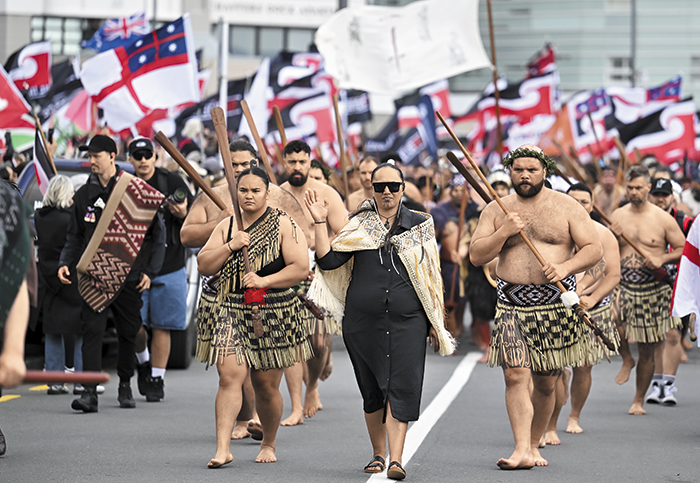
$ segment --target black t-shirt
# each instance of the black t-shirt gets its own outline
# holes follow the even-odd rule
[[[162,267],[158,275],[163,275],[177,271],[185,266],[186,258],[186,249],[182,244],[180,240],[180,232],[184,219],[180,219],[174,216],[167,207],[163,207],[162,212],[166,228],[166,249],[165,256]],[[156,167],[154,175],[147,181],[148,184],[157,189],[166,196],[166,198],[174,194],[176,190],[181,189],[186,193],[188,210],[192,205],[194,198],[189,188],[185,182],[177,173],[169,171],[163,168]]]

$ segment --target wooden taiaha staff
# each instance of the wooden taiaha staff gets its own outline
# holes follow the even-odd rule
[[[283,146],[284,147],[287,143],[286,135],[280,111],[277,105],[273,107],[273,112],[275,119],[278,131],[280,135],[280,139]]]
[[[154,138],[165,150],[173,159],[187,174],[190,178],[217,206],[220,210],[224,211],[228,208],[221,198],[207,185],[196,170],[191,165],[187,160],[177,149],[163,132],[159,131]]]
[[[67,373],[63,371],[49,371],[27,370],[24,378],[22,384],[35,383],[67,383],[90,384],[99,384],[108,382],[110,378],[109,374],[101,372],[79,372]]]
[[[345,149],[342,130],[342,124],[339,111],[338,95],[334,93],[333,99],[336,123],[337,135],[339,146],[339,153],[340,163],[343,175],[343,182],[345,194],[345,202],[346,208],[349,212],[349,194],[350,196],[346,164],[345,153]]]
[[[502,161],[502,127],[500,117],[500,95],[497,84],[498,79],[496,53],[495,47],[494,32],[492,15],[491,0],[487,0],[487,6],[489,29],[491,52],[493,65],[492,74],[494,88],[495,110],[495,115],[497,124],[496,143],[497,153]]]
[[[491,195],[485,190],[481,184],[465,167],[464,171],[460,171],[467,181],[475,190],[486,203],[493,201]],[[448,159],[453,165],[458,164],[463,164],[458,159],[454,153],[448,151],[447,156]]]
[[[163,133],[159,131],[155,136],[155,139],[187,174],[191,179],[217,206],[220,210],[224,211],[228,208],[221,198],[209,187],[181,153],[177,149]],[[322,312],[311,300],[305,297],[300,297],[300,299],[317,318]]]
[[[460,203],[459,214],[458,228],[456,244],[456,250],[458,251],[464,228],[464,219],[468,198],[468,191],[467,186],[464,186]],[[457,283],[457,275],[460,271],[460,264],[456,264],[455,268],[452,275],[452,281],[449,300],[446,305],[453,307],[455,306],[455,286]]]
[[[224,166],[225,173],[234,211],[237,227],[237,231],[243,231],[243,223],[237,196],[236,182],[231,161],[231,156],[228,146],[228,137],[225,113],[221,107],[215,106],[210,112],[221,154]],[[264,333],[261,316],[257,302],[251,303],[252,309],[253,326],[256,337],[261,337]],[[245,266],[245,270],[246,274],[251,272],[251,266],[247,246],[243,246],[241,250]],[[251,124],[251,132],[255,129]]]
[[[240,105],[255,141],[259,154],[269,178],[272,183],[276,185],[278,184],[276,176],[270,164],[267,154],[265,146],[258,132],[251,112],[245,100],[241,100]],[[230,158],[230,153],[226,150],[229,156]],[[226,140],[228,141],[228,136],[226,136]],[[225,150],[221,150],[222,154]]]
[[[440,113],[436,111],[436,114],[447,130],[452,138],[461,149],[465,157],[475,171],[478,176],[485,185],[492,199],[496,201],[499,206],[506,215],[510,213],[508,209],[488,182],[476,163],[475,163],[466,149],[459,140]],[[583,322],[593,330],[595,334],[610,351],[616,351],[615,347],[602,331],[588,316],[584,309],[578,304],[571,308]],[[544,267],[547,263],[525,233],[521,230],[519,234],[538,261]],[[453,164],[462,175],[468,171],[464,165],[458,162]],[[562,294],[568,292],[560,280],[554,283]]]
[[[287,144],[287,140],[283,122],[280,111],[278,106],[273,106],[273,112],[277,128],[279,133],[282,146],[282,150],[280,150],[275,142],[275,152],[282,168],[286,171],[287,168],[282,151],[283,151]]]

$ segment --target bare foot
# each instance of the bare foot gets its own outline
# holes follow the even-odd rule
[[[270,463],[278,461],[275,454],[275,447],[267,445],[261,445],[259,453],[255,460],[256,463]]]
[[[546,460],[541,456],[538,448],[533,448],[531,451],[531,455],[535,466],[547,466],[548,464],[547,460]]]
[[[488,362],[489,354],[487,350],[479,360],[478,358],[477,363],[486,363]]]
[[[281,423],[282,426],[291,426],[300,425],[304,423],[304,418],[303,414],[300,410],[299,412],[293,412],[288,418],[284,419]]]
[[[634,368],[635,364],[634,360],[630,358],[629,360],[624,360],[621,368],[619,372],[615,378],[615,382],[620,385],[625,384],[628,380],[632,369]]]
[[[509,459],[502,458],[497,461],[497,466],[504,470],[529,469],[535,465],[534,461],[529,454],[523,454],[514,452]]]
[[[545,435],[543,434],[540,439],[538,445],[539,448],[542,448],[546,447],[546,443],[547,444],[545,439]]]
[[[628,413],[631,415],[644,415],[647,413],[646,412],[643,408],[641,403],[633,402],[633,403]]]
[[[235,423],[234,428],[232,432],[231,439],[234,440],[238,440],[246,438],[250,436],[250,434],[247,429],[248,421],[238,421],[238,419]]]
[[[551,431],[546,431],[544,435],[545,443],[548,445],[560,445],[561,443],[560,439],[558,437],[556,430],[549,430]]]
[[[578,434],[583,432],[583,431],[579,424],[579,420],[576,418],[569,417],[568,419],[568,423],[566,431],[567,433],[571,433]]]
[[[328,360],[326,364],[319,377],[320,380],[323,381],[327,380],[330,376],[333,370],[332,355],[328,355]]]
[[[232,462],[233,460],[233,455],[229,452],[228,455],[217,455],[211,459],[207,466],[208,468],[212,469],[219,468],[223,466]]]
[[[313,389],[307,387],[304,405],[303,416],[306,418],[310,418],[314,416],[318,411],[323,409],[317,387]]]

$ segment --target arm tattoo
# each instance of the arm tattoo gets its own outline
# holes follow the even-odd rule
[[[585,272],[595,280],[597,280],[603,276],[606,267],[606,263],[604,257],[593,266]]]

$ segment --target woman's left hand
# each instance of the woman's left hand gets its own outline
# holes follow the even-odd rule
[[[250,272],[243,276],[243,283],[246,288],[252,288],[257,289],[264,288],[267,286],[264,282],[264,278],[259,276],[255,272]]]
[[[439,350],[439,340],[436,332],[434,328],[430,326],[429,333],[429,344],[434,347],[434,351],[436,354]]]

